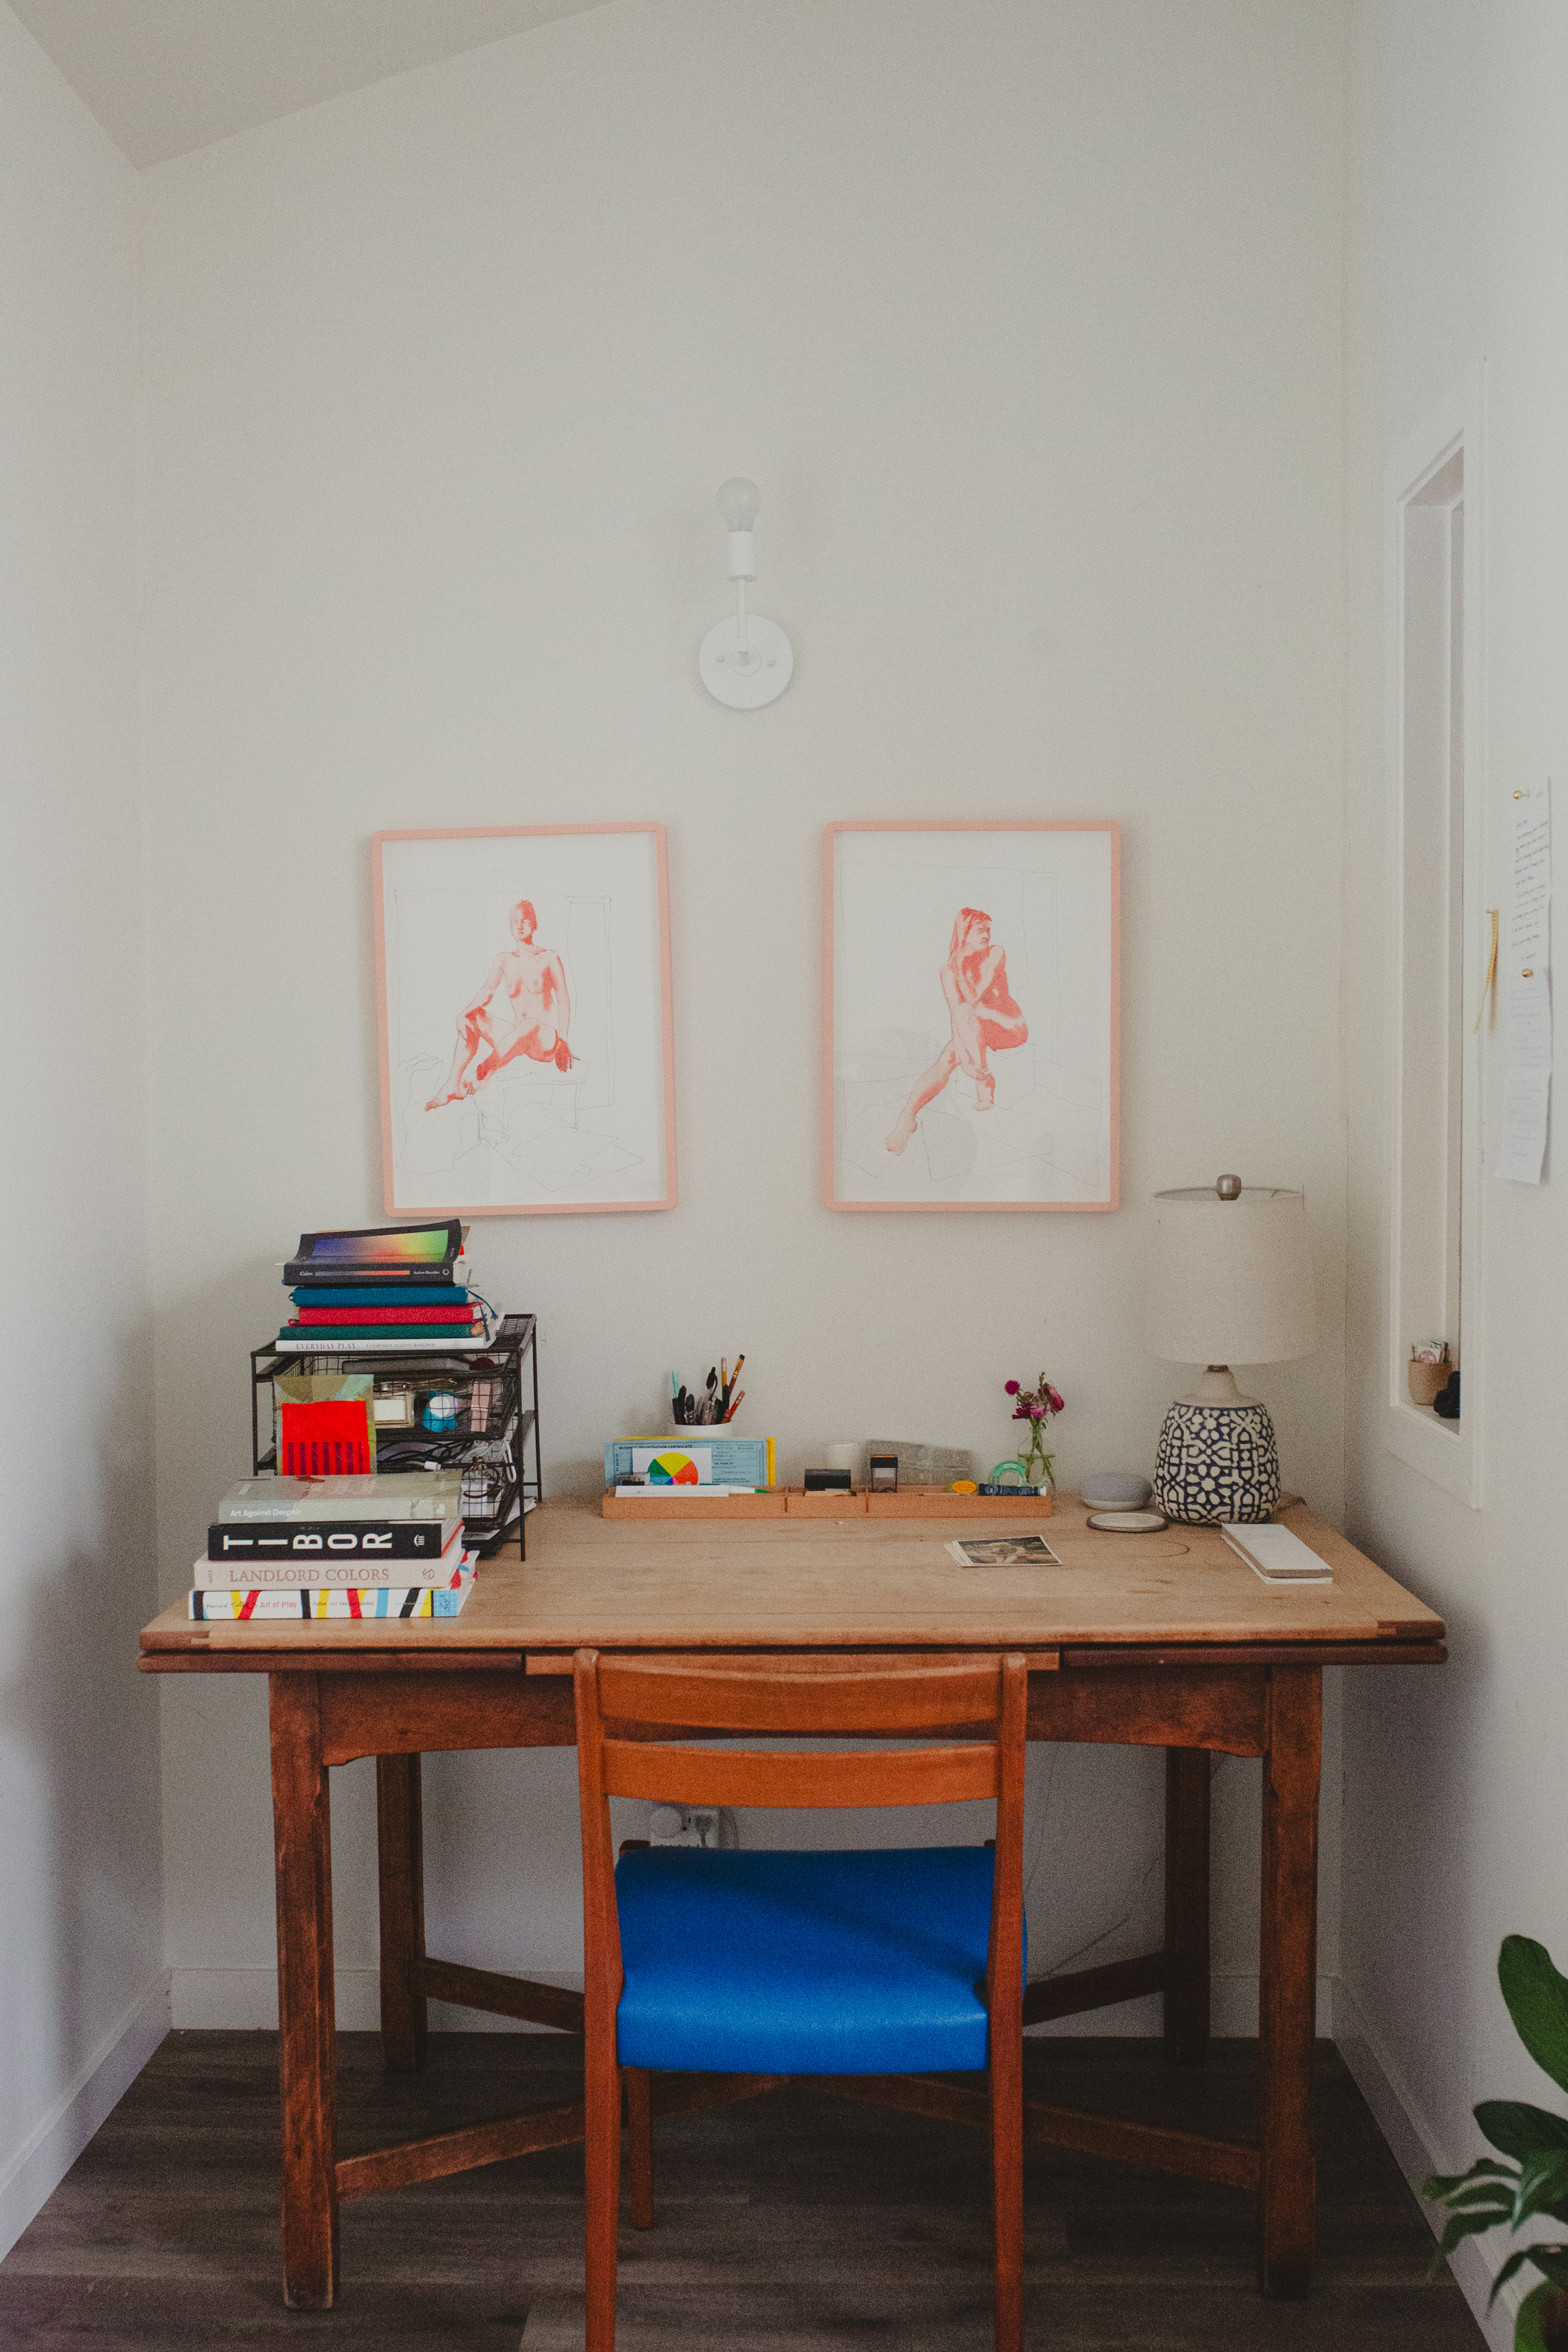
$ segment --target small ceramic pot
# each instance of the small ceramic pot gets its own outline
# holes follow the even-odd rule
[[[1148,1503],[1152,1490],[1148,1480],[1133,1474],[1108,1472],[1085,1474],[1080,1489],[1082,1500],[1090,1510],[1139,1510]]]
[[[1407,1368],[1408,1389],[1412,1402],[1419,1408],[1431,1408],[1437,1394],[1447,1383],[1453,1366],[1447,1360],[1438,1363],[1411,1360]]]

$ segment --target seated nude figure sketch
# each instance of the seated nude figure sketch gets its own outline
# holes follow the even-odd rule
[[[1005,950],[992,940],[989,915],[972,908],[963,908],[955,920],[948,955],[939,977],[950,1013],[951,1037],[937,1058],[918,1081],[886,1142],[889,1152],[902,1153],[913,1135],[919,1113],[941,1093],[957,1070],[974,1080],[976,1110],[993,1107],[996,1082],[987,1065],[987,1051],[1015,1048],[1025,1044],[1029,1032],[1023,1013],[1008,991]]]
[[[563,962],[558,952],[534,944],[536,916],[532,903],[523,899],[512,909],[510,927],[515,945],[497,957],[480,991],[458,1016],[458,1044],[445,1088],[431,1097],[426,1107],[429,1111],[469,1096],[519,1055],[542,1063],[551,1062],[564,1075],[574,1065],[568,1041],[572,1008]]]

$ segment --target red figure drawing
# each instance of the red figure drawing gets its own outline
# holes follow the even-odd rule
[[[510,927],[515,945],[498,955],[479,992],[458,1016],[457,1048],[445,1088],[431,1097],[426,1107],[429,1111],[471,1095],[499,1070],[521,1055],[540,1063],[552,1063],[564,1075],[574,1065],[568,1043],[572,1007],[562,960],[558,952],[534,944],[536,916],[532,904],[524,899],[512,909]]]
[[[913,1135],[920,1112],[940,1094],[958,1070],[974,1080],[976,1110],[993,1107],[996,1080],[987,1066],[986,1053],[1022,1045],[1029,1034],[1023,1013],[1008,991],[1005,950],[992,940],[989,915],[972,908],[963,908],[955,919],[948,956],[939,977],[951,1018],[951,1035],[937,1059],[918,1081],[886,1142],[889,1152],[902,1153]]]

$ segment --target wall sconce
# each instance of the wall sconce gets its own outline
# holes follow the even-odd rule
[[[746,585],[757,576],[754,526],[761,499],[756,484],[742,478],[731,478],[721,487],[716,500],[728,530],[728,573],[737,584],[736,616],[717,623],[703,638],[699,656],[700,676],[711,696],[732,709],[756,709],[774,700],[785,688],[793,673],[793,651],[785,634],[773,622],[747,611]]]

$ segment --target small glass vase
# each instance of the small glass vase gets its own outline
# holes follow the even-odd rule
[[[1054,1458],[1045,1448],[1043,1432],[1037,1428],[1036,1435],[1026,1446],[1019,1448],[1017,1457],[1025,1468],[1026,1483],[1037,1486],[1043,1492],[1055,1493]]]

